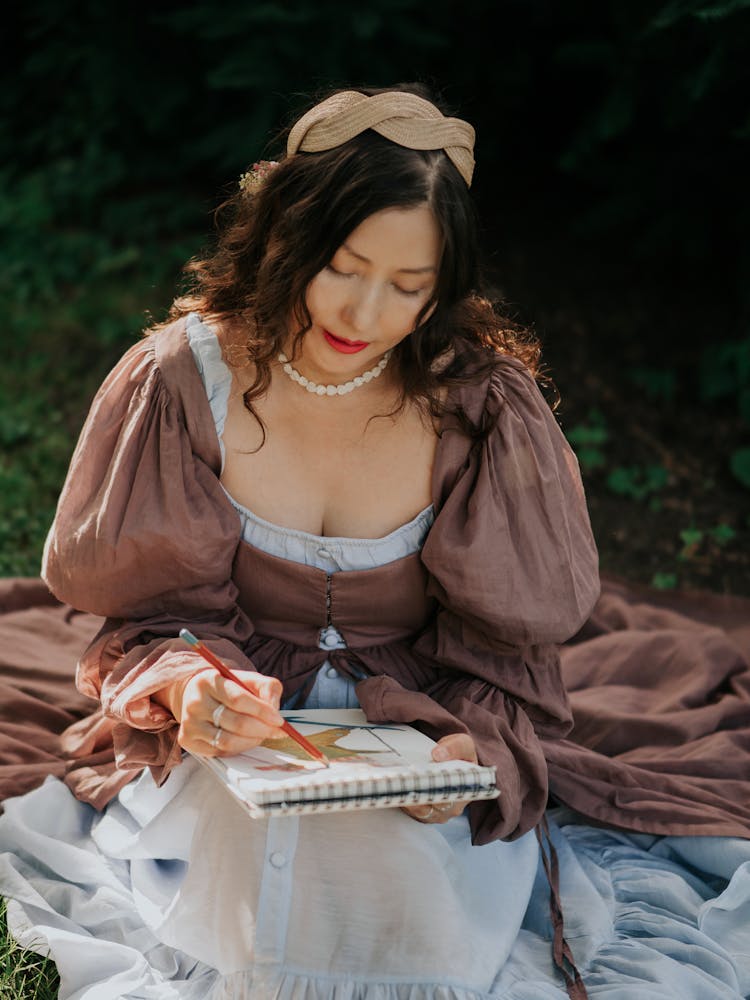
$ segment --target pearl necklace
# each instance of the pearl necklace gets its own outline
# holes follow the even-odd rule
[[[351,380],[339,385],[330,384],[326,385],[318,384],[302,375],[292,366],[287,357],[282,351],[278,355],[278,361],[282,364],[284,372],[295,382],[301,385],[309,392],[322,396],[344,395],[380,376],[388,363],[393,349],[388,349],[376,366]]]

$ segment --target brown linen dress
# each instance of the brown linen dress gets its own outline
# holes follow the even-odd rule
[[[31,580],[12,587],[0,629],[11,638],[5,720],[0,719],[3,788],[9,795],[33,786],[46,772],[61,774],[78,797],[101,808],[146,765],[161,782],[181,760],[174,721],[148,695],[191,668],[173,635],[186,623],[231,662],[281,676],[287,697],[308,687],[326,656],[345,674],[361,677],[356,694],[371,720],[413,721],[435,736],[465,728],[476,738],[481,762],[496,764],[502,794],[497,803],[476,803],[469,812],[474,843],[517,838],[537,824],[547,801],[549,769],[554,795],[593,820],[657,832],[747,835],[750,825],[747,764],[750,739],[746,605],[722,607],[733,635],[635,601],[627,589],[608,588],[594,615],[563,653],[564,678],[574,694],[575,729],[564,687],[558,645],[574,634],[587,618],[597,594],[596,557],[574,457],[531,379],[508,358],[485,383],[456,393],[471,418],[497,417],[496,428],[482,447],[472,447],[449,419],[438,449],[432,484],[436,519],[421,552],[371,570],[332,575],[271,556],[241,541],[236,512],[219,486],[220,450],[202,385],[180,323],[135,345],[101,388],[76,451],[45,553],[45,577],[54,593],[87,615],[54,606]],[[56,731],[78,714],[58,744],[50,734],[33,750],[29,745],[42,692],[64,692],[65,650],[71,658],[101,626],[79,662],[79,689],[104,705],[94,712],[72,694],[46,720]],[[18,663],[44,665],[44,645],[23,657],[23,635],[47,622],[54,626],[57,643],[48,653],[62,669],[38,680],[18,671]],[[320,628],[334,623],[348,647],[331,655],[317,646]]]
[[[500,804],[478,804],[471,816],[475,838],[513,837],[535,825],[546,803],[548,770],[554,796],[595,821],[657,833],[750,835],[750,603],[741,599],[667,596],[610,583],[583,630],[597,593],[596,555],[574,456],[533,382],[510,360],[486,383],[457,393],[470,417],[497,416],[497,427],[482,447],[473,447],[449,420],[438,448],[433,477],[434,522],[421,553],[390,566],[335,576],[273,558],[240,541],[238,515],[219,484],[220,449],[209,405],[180,321],[134,345],[103,384],[82,432],[45,552],[44,578],[58,598],[87,615],[60,608],[38,581],[8,582],[0,605],[4,663],[0,712],[0,795],[18,794],[39,783],[46,773],[62,774],[76,795],[100,808],[145,765],[162,781],[180,758],[174,721],[148,695],[188,668],[175,632],[186,623],[229,661],[282,676],[287,697],[310,680],[326,655],[317,647],[318,628],[326,624],[326,596],[352,653],[338,655],[338,664],[376,675],[357,685],[358,698],[373,718],[421,722],[434,735],[467,727],[478,741],[481,761],[498,765]],[[77,695],[67,679],[80,654]],[[556,644],[579,632],[563,649],[562,670]]]
[[[287,697],[310,680],[326,656],[317,646],[318,631],[329,621],[339,629],[349,648],[336,658],[343,671],[352,663],[369,676],[356,687],[363,709],[374,717],[421,723],[434,735],[468,729],[477,741],[482,762],[497,765],[502,801],[472,806],[472,826],[476,842],[520,835],[536,825],[547,801],[546,765],[539,736],[563,736],[572,725],[555,646],[581,628],[598,594],[597,561],[575,459],[536,386],[518,363],[508,358],[483,385],[462,390],[460,401],[475,422],[485,413],[498,421],[484,446],[471,448],[466,437],[448,422],[437,450],[433,483],[434,522],[421,552],[380,568],[333,575],[266,555],[241,541],[239,518],[219,483],[220,448],[205,392],[185,336],[184,320],[134,345],[103,385],[81,435],[45,551],[44,576],[54,594],[75,607],[108,617],[101,634],[83,656],[78,673],[79,690],[101,699],[105,718],[94,716],[66,735],[65,744],[72,757],[100,745],[109,726],[118,769],[103,775],[101,765],[75,767],[66,778],[76,794],[101,806],[144,764],[161,780],[180,759],[175,722],[148,695],[192,667],[174,634],[186,624],[230,662],[281,676]]]

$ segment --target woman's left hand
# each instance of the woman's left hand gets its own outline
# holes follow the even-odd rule
[[[471,736],[467,734],[455,733],[441,738],[436,744],[432,752],[432,757],[435,761],[458,760],[465,760],[477,764],[478,760],[475,744]],[[461,814],[469,801],[460,802],[402,807],[403,812],[422,823],[442,823]]]

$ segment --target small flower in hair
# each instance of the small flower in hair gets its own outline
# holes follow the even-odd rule
[[[246,194],[252,194],[256,192],[266,178],[278,165],[278,161],[261,160],[253,164],[250,170],[241,175],[239,182],[239,186],[242,192]]]

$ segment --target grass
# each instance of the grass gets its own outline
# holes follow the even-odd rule
[[[9,935],[7,928],[5,902],[0,899],[0,1000],[55,1000],[58,994],[59,979],[54,963],[18,946]]]

